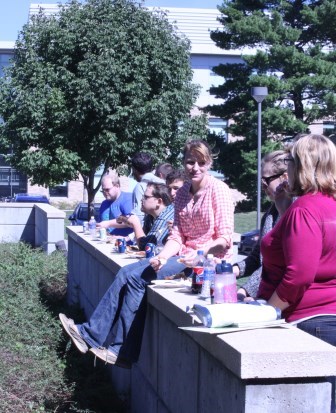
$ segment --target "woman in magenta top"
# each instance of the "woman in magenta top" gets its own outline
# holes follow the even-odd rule
[[[324,340],[336,346],[336,147],[329,139],[321,135],[312,135],[303,136],[295,142],[287,157],[289,189],[293,194],[299,197],[288,209],[274,228],[262,239],[261,248],[263,258],[263,271],[258,296],[267,300],[268,303],[281,309],[286,320],[297,324],[299,328]]]

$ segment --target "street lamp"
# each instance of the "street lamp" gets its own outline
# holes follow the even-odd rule
[[[261,206],[261,104],[262,102],[268,94],[268,90],[267,87],[251,87],[251,94],[252,96],[258,104],[258,139],[257,162],[257,229],[260,229],[260,224],[261,216],[260,218]]]

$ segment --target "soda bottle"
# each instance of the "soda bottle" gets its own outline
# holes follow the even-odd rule
[[[224,260],[222,260],[222,272],[224,276],[224,285],[223,289],[224,297],[224,302],[227,303],[236,303],[237,301],[237,290],[236,277],[232,270],[232,265]]]
[[[95,239],[96,237],[96,222],[94,216],[91,216],[91,218],[89,222],[89,229],[90,237],[91,239]]]
[[[204,271],[203,282],[200,297],[211,300],[212,292],[212,287],[214,282],[215,272],[215,266],[214,258],[213,254],[208,254],[206,259],[204,263]]]
[[[204,263],[205,259],[203,250],[198,250],[193,264],[192,281],[191,289],[192,293],[196,294],[200,293],[202,286],[203,281]]]

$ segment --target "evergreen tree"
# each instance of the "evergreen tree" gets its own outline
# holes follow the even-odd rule
[[[192,73],[189,60],[189,41],[179,35],[163,13],[149,11],[132,0],[88,0],[84,2],[73,0],[61,7],[57,16],[45,16],[42,12],[23,27],[15,46],[13,63],[0,87],[0,114],[5,121],[0,126],[0,135],[2,148],[13,146],[14,153],[10,163],[29,176],[34,184],[50,186],[82,177],[90,203],[101,185],[94,187],[94,174],[103,165],[105,172],[109,167],[116,168],[127,163],[134,152],[141,150],[150,152],[158,162],[162,160],[176,162],[189,130],[202,135],[205,130],[204,122],[195,130],[189,114],[198,91],[196,86],[192,84]]]
[[[267,86],[269,94],[262,104],[262,129],[263,153],[273,150],[284,138],[300,132],[308,132],[310,125],[325,119],[335,119],[336,101],[336,31],[334,22],[336,18],[336,2],[332,0],[309,1],[305,0],[241,0],[233,1],[227,0],[219,7],[223,29],[211,33],[211,37],[218,47],[226,50],[241,49],[243,64],[222,64],[213,69],[216,74],[224,77],[224,83],[220,86],[211,88],[211,93],[224,100],[224,104],[209,106],[206,110],[213,115],[230,120],[229,132],[234,136],[245,137],[243,141],[228,144],[221,152],[220,163],[225,174],[233,185],[254,200],[256,195],[257,137],[257,105],[250,93],[252,86]]]

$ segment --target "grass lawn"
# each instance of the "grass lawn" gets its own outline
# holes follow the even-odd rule
[[[256,211],[252,211],[254,212],[242,213],[236,213],[234,216],[234,231],[241,234],[255,229],[256,227],[256,219],[257,215]]]

